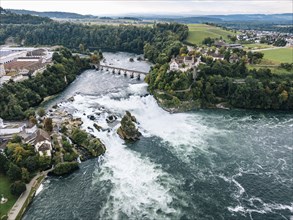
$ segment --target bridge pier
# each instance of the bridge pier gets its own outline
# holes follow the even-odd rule
[[[123,74],[125,77],[129,76],[131,78],[136,78],[137,80],[141,80],[141,75],[145,75],[148,73],[144,72],[122,68],[111,66],[104,65],[100,64],[90,63],[91,68],[93,68],[97,70],[97,71],[101,70],[101,71],[105,70],[110,73],[121,75]]]

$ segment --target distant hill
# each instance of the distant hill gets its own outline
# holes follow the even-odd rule
[[[172,19],[166,19],[164,20],[175,21],[181,23],[200,23],[211,22],[215,23],[222,22],[249,22],[253,21],[262,22],[272,22],[277,23],[279,22],[284,23],[292,22],[293,17],[293,13],[285,13],[283,14],[267,14],[269,15],[263,14],[242,14],[222,15],[208,15],[204,16],[188,17],[184,17]]]
[[[0,8],[0,20],[2,25],[7,24],[39,24],[53,21],[50,18],[46,17],[36,16],[28,14],[17,14],[12,12],[8,10],[6,10],[1,7]]]
[[[97,16],[89,15],[82,15],[77,13],[65,12],[53,12],[55,11],[49,12],[40,12],[28,10],[22,10],[10,9],[6,9],[6,11],[9,11],[13,13],[20,14],[28,14],[43,17],[55,18],[68,19],[83,19],[94,18],[98,18]]]
[[[218,18],[223,20],[221,21],[260,21],[258,20],[265,21],[271,21],[275,22],[282,21],[292,21],[293,15],[293,13],[286,13],[282,14],[245,14],[219,15],[213,15],[208,17],[213,18]]]

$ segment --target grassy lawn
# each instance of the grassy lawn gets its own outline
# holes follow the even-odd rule
[[[263,44],[242,44],[244,47],[244,49],[254,50],[261,49],[271,48],[275,47],[273,45]]]
[[[5,198],[8,198],[8,202],[4,204],[0,204],[0,217],[7,214],[14,204],[16,202],[17,198],[17,197],[12,195],[10,192],[10,186],[11,182],[10,181],[7,177],[2,174],[0,174],[0,198],[2,194],[3,194]]]
[[[203,40],[208,37],[215,38],[220,38],[222,35],[222,38],[228,42],[229,42],[227,35],[236,35],[236,33],[229,31],[224,30],[218,27],[216,27],[204,24],[188,24],[189,29],[189,33],[187,39],[188,42],[193,43],[199,45],[201,45]]]
[[[254,69],[258,70],[259,69],[263,68],[267,69],[267,68],[271,70],[272,74],[276,75],[291,76],[293,77],[293,73],[290,71],[288,71],[284,69],[282,69],[277,66],[268,66],[260,64],[255,64],[257,65],[249,65],[247,66],[249,70]]]
[[[279,49],[265,50],[261,51],[264,55],[264,61],[266,60],[276,64],[285,63],[292,63],[293,61],[293,48],[281,48]]]

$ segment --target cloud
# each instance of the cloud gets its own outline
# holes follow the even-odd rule
[[[183,16],[186,15],[217,14],[252,13],[279,13],[292,12],[292,1],[284,0],[274,1],[276,0],[219,0],[196,0],[198,1],[190,0],[179,1],[171,0],[161,0],[157,1],[149,0],[130,0],[126,1],[122,0],[110,1],[100,1],[86,0],[82,1],[78,0],[61,0],[57,1],[47,0],[18,0],[14,1],[8,0],[1,0],[1,6],[5,8],[20,9],[43,11],[59,11],[74,12],[84,14],[104,15],[109,14],[113,15],[118,14],[136,13],[141,14],[145,13],[152,14],[175,14]]]

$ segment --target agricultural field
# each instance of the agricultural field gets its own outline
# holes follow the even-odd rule
[[[194,44],[201,45],[203,40],[208,37],[214,38],[218,38],[222,37],[226,42],[229,42],[227,35],[236,35],[236,33],[229,31],[224,30],[218,27],[208,25],[204,24],[188,24],[189,32],[187,39],[187,41]]]
[[[293,49],[292,47],[290,48],[283,48],[263,50],[261,51],[264,55],[263,59],[266,60],[270,61],[275,64],[286,63],[292,63],[293,61]]]
[[[0,174],[0,200],[2,197],[2,193],[5,198],[9,198],[8,199],[7,203],[3,204],[0,204],[0,219],[3,215],[7,215],[7,214],[12,207],[15,203],[17,199],[17,197],[13,196],[10,192],[10,186],[11,182],[10,181],[7,177],[2,174]]]

